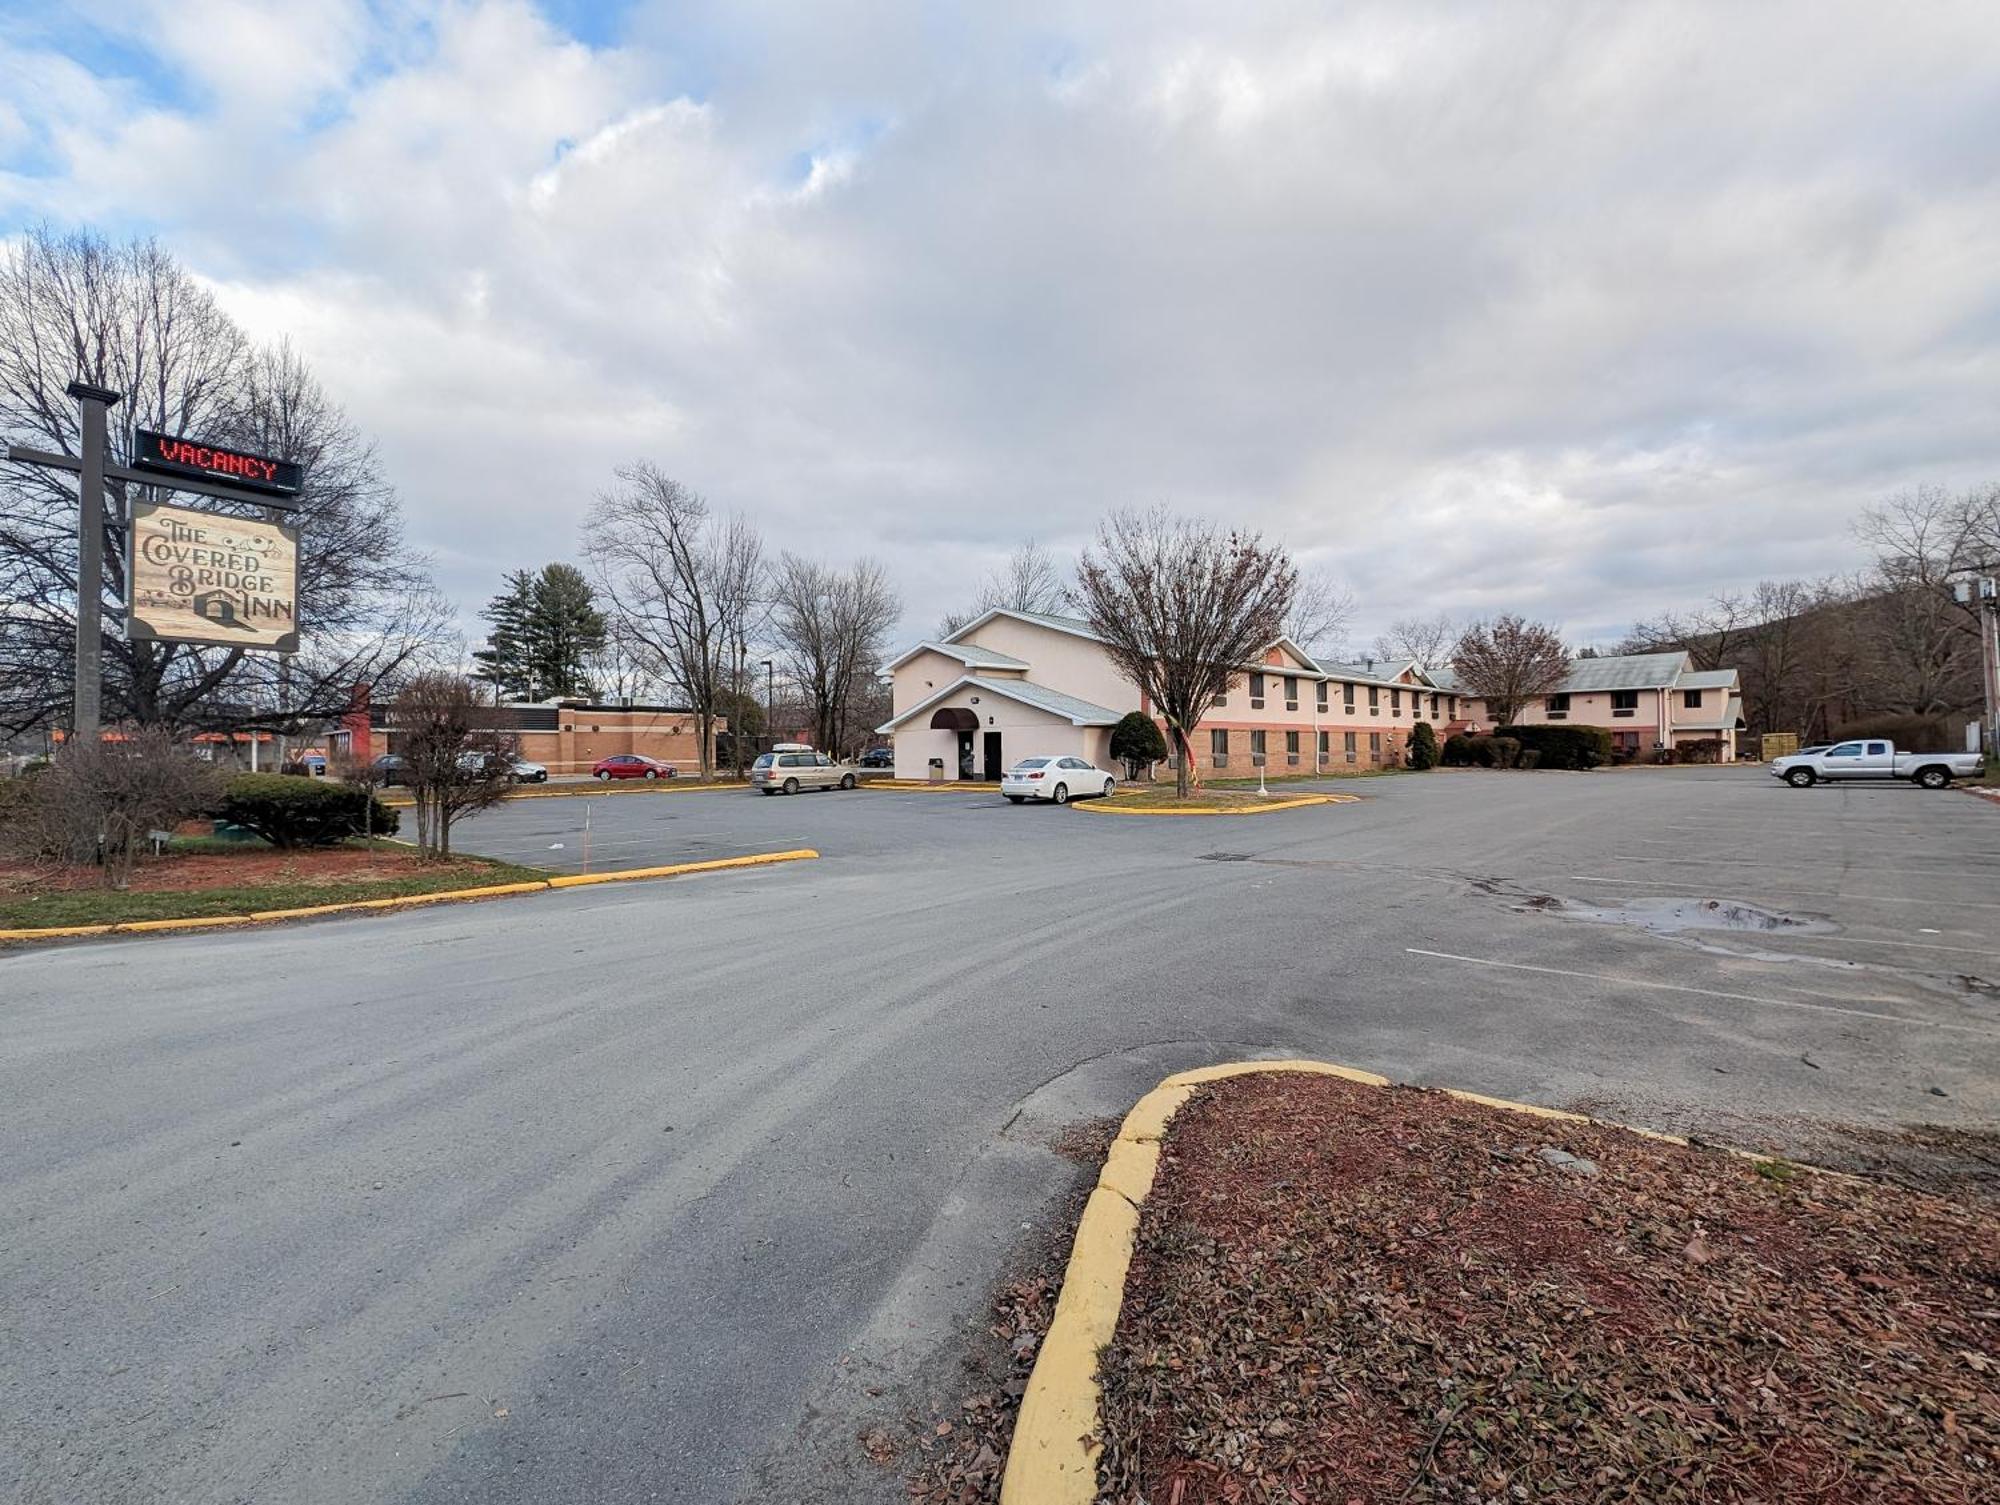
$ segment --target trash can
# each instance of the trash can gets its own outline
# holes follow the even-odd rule
[[[928,781],[935,783],[944,781],[944,762],[942,758],[935,757],[928,760]]]

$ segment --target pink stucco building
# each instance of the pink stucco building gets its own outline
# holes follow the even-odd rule
[[[1003,769],[1027,756],[1073,754],[1110,767],[1109,735],[1116,722],[1133,709],[1152,711],[1085,622],[1075,618],[996,608],[944,639],[919,642],[890,663],[893,715],[878,731],[894,737],[896,775],[904,778],[997,779]],[[1420,720],[1429,721],[1441,736],[1466,722],[1462,695],[1438,685],[1413,663],[1315,661],[1301,646],[1279,638],[1244,671],[1190,739],[1201,773],[1223,777],[1400,764],[1409,730]]]
[[[1556,691],[1529,699],[1513,716],[1515,724],[1567,724],[1600,727],[1610,731],[1616,753],[1633,758],[1700,740],[1719,740],[1722,762],[1735,760],[1737,735],[1744,725],[1740,681],[1736,669],[1698,671],[1685,651],[1586,657],[1573,660],[1569,675]],[[1468,699],[1469,716],[1480,730],[1491,730],[1496,723],[1483,701]]]

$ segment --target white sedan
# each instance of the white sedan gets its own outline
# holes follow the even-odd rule
[[[1026,758],[1004,773],[1000,789],[1011,802],[1019,804],[1028,799],[1043,799],[1064,805],[1073,798],[1108,797],[1114,793],[1116,780],[1112,774],[1083,759],[1071,755]]]

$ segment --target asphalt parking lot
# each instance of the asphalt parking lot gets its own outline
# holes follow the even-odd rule
[[[1243,1055],[1306,1055],[1806,1157],[1869,1163],[1909,1131],[1991,1129],[2000,1110],[2000,805],[1900,786],[1788,790],[1753,767],[1565,774],[1448,772],[1350,783],[1363,802],[1244,818],[1157,820],[1008,805],[994,792],[859,791],[773,799],[732,791],[591,799],[592,866],[630,866],[809,845],[816,863],[254,931],[88,943],[0,955],[0,1184],[0,1498],[34,1501],[896,1501],[902,1485],[859,1456],[856,1432],[948,1383],[954,1345],[1015,1240],[1047,1217],[1074,1169],[1049,1147],[1065,1124],[1120,1110],[1168,1071]],[[581,866],[581,798],[512,802],[461,827],[462,847],[548,866]]]

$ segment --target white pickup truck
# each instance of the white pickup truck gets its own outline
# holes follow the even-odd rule
[[[1901,753],[1890,741],[1869,739],[1840,742],[1815,751],[1775,758],[1769,772],[1796,788],[1806,788],[1820,781],[1851,780],[1907,780],[1929,789],[1943,789],[1956,777],[1971,777],[1981,772],[1982,760],[1980,753]]]

